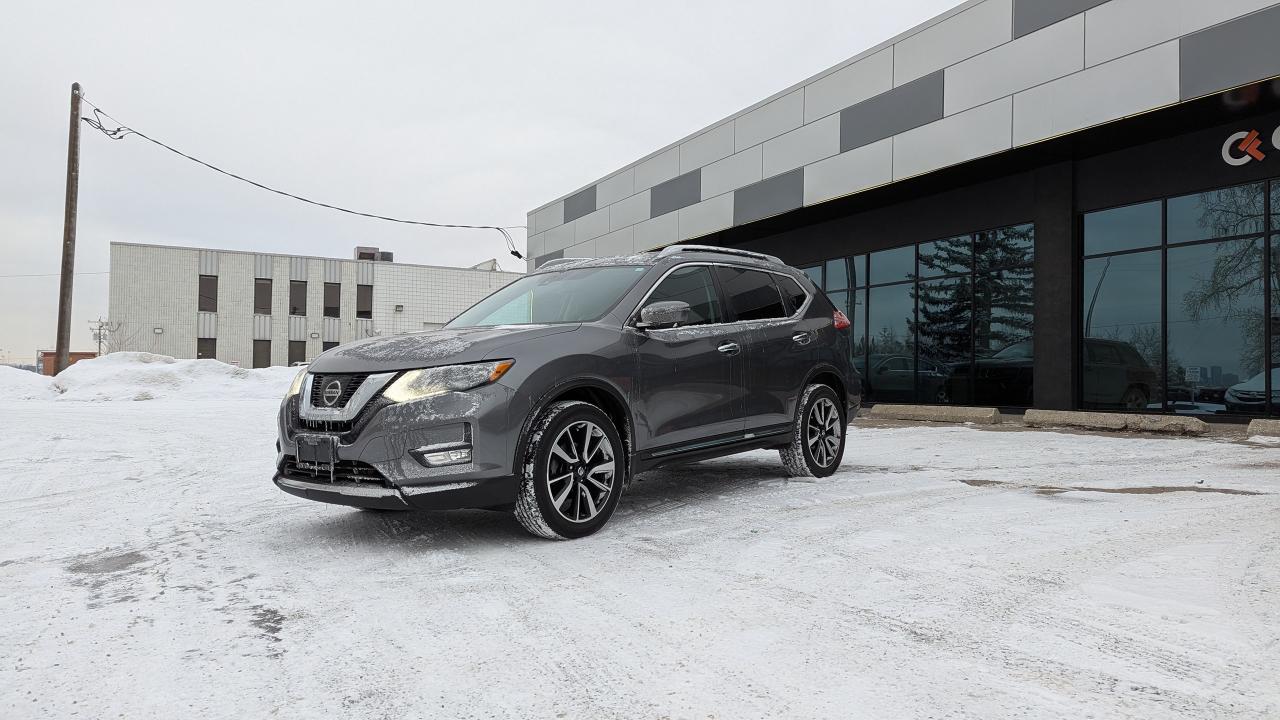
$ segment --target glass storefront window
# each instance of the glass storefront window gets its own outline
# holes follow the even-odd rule
[[[856,363],[872,398],[877,401],[890,402],[914,402],[915,394],[915,312],[914,285],[910,283],[876,287],[869,289],[868,356]]]
[[[1083,280],[1083,326],[1082,389],[1084,407],[1094,409],[1160,409],[1163,354],[1161,326],[1161,292],[1162,272],[1160,251],[1145,252],[1084,260]]]
[[[809,266],[811,267],[800,268],[814,283],[817,286],[821,288],[823,285],[823,266]]]
[[[918,365],[917,370],[918,401],[928,403],[968,403],[973,400],[969,380],[971,375],[973,302],[970,276],[964,276],[921,282],[917,286],[918,309],[917,326]]]
[[[868,279],[866,268],[867,255],[857,255],[850,258],[850,273],[852,282],[851,287],[866,287]]]
[[[1272,235],[1270,243],[1271,250],[1270,267],[1270,287],[1271,291],[1270,316],[1271,358],[1270,383],[1271,413],[1280,415],[1280,235]],[[1273,196],[1276,192],[1275,188],[1280,187],[1280,183],[1273,183]],[[1277,206],[1273,199],[1273,211]]]
[[[1168,382],[1166,392],[1166,409],[1182,413],[1263,412],[1264,394],[1251,392],[1240,384],[1264,372],[1264,303],[1262,267],[1263,241],[1262,237],[1169,248],[1167,256],[1167,344]]]
[[[972,236],[964,236],[919,244],[918,271],[919,277],[936,277],[970,272],[973,262],[973,243]]]
[[[1034,261],[1034,227],[1028,224],[978,233],[974,237],[975,242],[974,246],[975,262],[979,272],[1002,268],[1029,265]]]
[[[1215,190],[1169,199],[1167,203],[1167,242],[1171,244],[1244,235],[1264,233],[1265,211],[1265,191],[1262,183]]]
[[[1033,399],[1034,356],[1032,343],[1034,320],[1033,272],[1030,267],[1004,270],[978,277],[974,290],[974,329],[975,359],[972,403],[980,405],[1011,406],[1031,406]]]
[[[876,252],[870,255],[870,284],[880,284],[904,281],[912,279],[915,274],[915,245]]]
[[[852,324],[851,332],[852,344],[852,350],[856,359],[864,356],[867,350],[866,314],[867,290],[863,289],[856,289],[852,294],[851,311],[848,316]]]
[[[1088,214],[1084,216],[1084,255],[1090,255],[1157,246],[1162,242],[1161,221],[1161,201],[1138,204]]]
[[[825,265],[825,284],[824,289],[829,291],[836,290],[843,290],[850,287],[848,269],[845,258],[828,261]]]

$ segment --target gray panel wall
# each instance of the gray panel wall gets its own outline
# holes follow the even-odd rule
[[[815,204],[890,182],[1056,137],[1280,74],[1280,2],[1262,0],[969,0],[951,11],[649,155],[599,181],[529,213],[529,254],[531,266],[554,257],[617,254],[690,239],[722,227],[721,216],[742,224],[803,204]]]
[[[214,338],[218,337],[218,317],[217,313],[207,312],[197,312],[197,321],[196,338]]]
[[[260,254],[254,256],[254,266],[255,278],[271,279],[274,275],[274,260],[273,256]]]
[[[209,250],[200,250],[198,256],[198,266],[200,275],[206,275],[217,276],[219,271],[218,252]]]
[[[290,280],[304,281],[308,280],[309,274],[309,267],[308,258],[302,257],[289,257],[290,275]]]

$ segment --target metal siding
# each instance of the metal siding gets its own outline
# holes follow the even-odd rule
[[[734,194],[733,223],[737,226],[803,206],[803,169],[799,168],[752,185],[736,190]]]
[[[342,262],[337,260],[326,260],[323,261],[324,265],[324,282],[340,283],[342,279]]]
[[[270,340],[272,328],[271,322],[273,316],[255,314],[253,317],[253,340]]]
[[[322,340],[325,342],[341,342],[341,325],[340,318],[324,317],[323,321]]]
[[[291,341],[307,340],[309,334],[307,318],[303,316],[290,316],[288,319],[288,339]]]
[[[695,170],[654,186],[650,191],[650,217],[661,215],[697,203],[700,199],[701,187],[700,170]]]
[[[357,284],[366,285],[370,285],[374,284],[375,263],[366,261],[357,263]]]
[[[1180,99],[1190,99],[1254,81],[1280,75],[1280,9],[1280,5],[1272,8],[1186,36],[1180,41]]]
[[[289,257],[290,269],[290,280],[307,281],[309,276],[308,258],[302,257]]]
[[[254,256],[254,264],[255,278],[268,279],[273,277],[273,256],[258,254]]]
[[[217,313],[207,312],[197,312],[197,338],[217,338],[218,318]]]
[[[1107,0],[1014,0],[1013,22],[1015,38],[1021,37],[1107,2]]]
[[[568,222],[596,211],[597,187],[593,185],[564,199],[564,221]]]
[[[199,274],[217,276],[219,271],[219,254],[217,251],[205,250],[200,250],[198,262],[199,270]]]
[[[845,152],[883,139],[940,119],[944,116],[944,71],[940,70],[841,111],[840,118],[840,151]]]

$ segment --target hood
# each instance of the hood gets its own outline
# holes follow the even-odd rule
[[[498,359],[497,351],[523,341],[572,331],[578,328],[577,324],[559,325],[527,325],[476,327],[438,330],[391,336],[371,338],[342,345],[318,356],[308,368],[311,373],[377,373]]]
[[[1229,389],[1239,391],[1265,392],[1265,373],[1259,373],[1247,381],[1234,385]],[[1271,373],[1272,377],[1272,387],[1273,395],[1280,391],[1280,367],[1272,369]]]

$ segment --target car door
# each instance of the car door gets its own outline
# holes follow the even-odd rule
[[[812,335],[797,328],[797,316],[792,316],[772,273],[738,266],[717,265],[715,269],[734,323],[741,328],[745,358],[745,426],[749,430],[788,425],[794,420],[795,404],[803,389],[804,380],[814,363],[810,360]]]
[[[892,402],[913,402],[915,394],[915,384],[914,359],[903,356],[889,356],[877,369],[878,376],[877,389],[879,393],[878,400]]]
[[[706,263],[677,266],[665,275],[642,302],[631,321],[633,327],[641,308],[654,302],[683,301],[690,305],[689,323],[677,328],[636,330],[636,383],[637,449],[644,451],[667,447],[676,448],[719,436],[733,436],[743,432],[743,356],[739,329],[729,323],[710,268]]]

